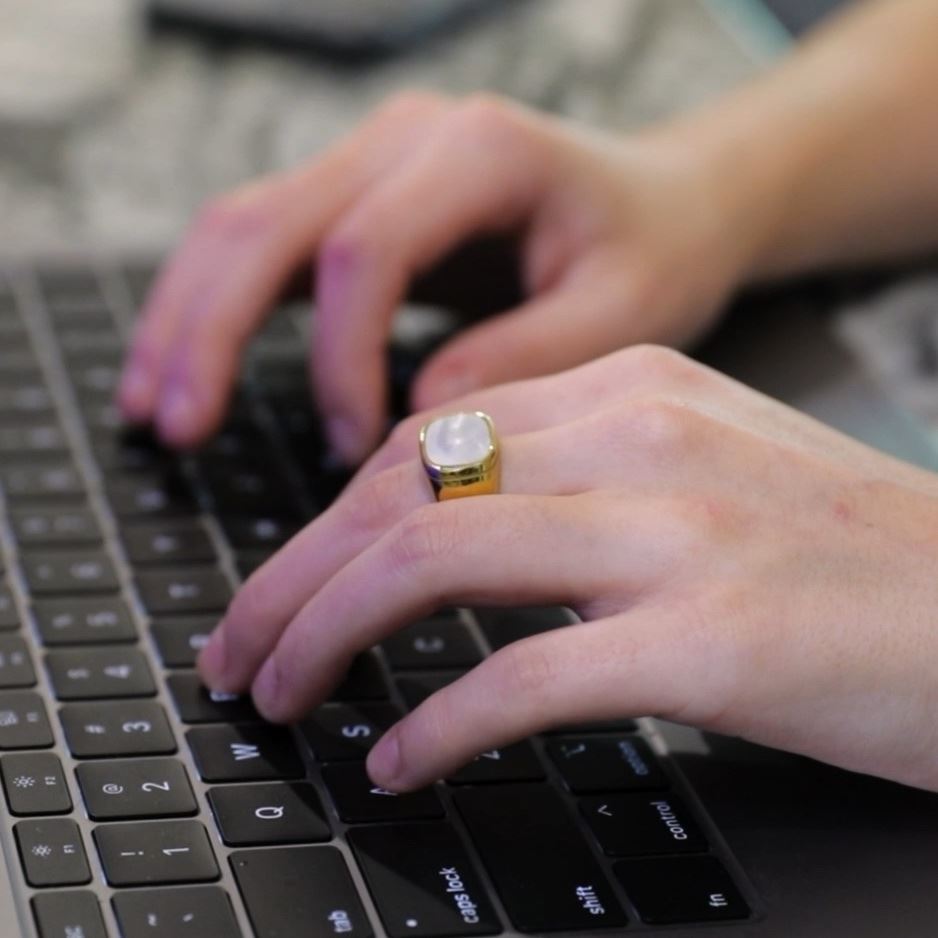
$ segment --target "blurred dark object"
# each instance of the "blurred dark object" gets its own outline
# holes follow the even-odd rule
[[[150,23],[156,27],[192,29],[215,41],[259,43],[297,50],[304,50],[357,60],[382,57],[403,49],[431,34],[456,24],[504,2],[497,0],[149,0],[148,8]]]
[[[828,14],[852,1],[850,0],[764,0],[765,4],[791,33],[797,36],[809,30]]]

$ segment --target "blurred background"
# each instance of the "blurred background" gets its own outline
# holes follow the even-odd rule
[[[789,36],[760,0],[154,0],[0,0],[0,249],[5,254],[93,246],[162,250],[172,242],[202,199],[260,173],[294,164],[329,143],[395,90],[417,85],[455,93],[487,89],[607,127],[628,128],[691,106],[753,76],[787,46]],[[783,19],[801,27],[832,2],[781,0]]]
[[[381,101],[399,89],[418,86],[459,94],[483,88],[597,125],[625,130],[693,106],[755,76],[787,51],[796,38],[844,0],[0,0],[0,257],[48,256],[93,250],[156,257],[171,246],[204,199],[262,173],[296,164],[348,130]],[[836,306],[837,331],[898,398],[938,428],[938,276],[925,270]]]

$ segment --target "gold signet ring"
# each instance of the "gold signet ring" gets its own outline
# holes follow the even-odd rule
[[[434,419],[421,428],[419,436],[420,457],[438,501],[460,497],[498,493],[500,478],[500,456],[499,445],[493,422],[487,414],[477,411],[456,413]]]

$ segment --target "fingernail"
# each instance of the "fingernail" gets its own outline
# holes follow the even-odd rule
[[[326,432],[328,441],[332,449],[342,462],[349,464],[357,463],[362,457],[362,443],[360,430],[355,422],[345,417],[331,417],[326,420]]]
[[[159,413],[159,422],[161,431],[174,438],[187,436],[195,417],[195,408],[191,393],[186,388],[179,385],[169,387]]]
[[[140,364],[130,363],[125,371],[120,384],[118,397],[121,408],[127,412],[129,416],[134,417],[142,414],[147,405],[151,388],[151,384],[148,372]]]
[[[276,707],[280,683],[279,670],[273,657],[269,657],[254,680],[252,688],[252,696],[256,707],[267,719],[276,719]]]
[[[226,667],[226,645],[223,628],[216,628],[198,657],[198,668],[203,681],[210,690],[224,690],[224,679]]]
[[[367,771],[372,780],[380,786],[390,789],[397,783],[401,768],[401,761],[399,737],[396,729],[391,728],[375,746],[369,754],[367,760]]]

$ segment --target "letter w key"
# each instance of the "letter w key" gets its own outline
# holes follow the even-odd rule
[[[204,781],[214,782],[288,779],[301,777],[305,774],[303,763],[296,749],[291,731],[283,727],[252,724],[226,724],[192,728],[186,735],[200,775]]]

